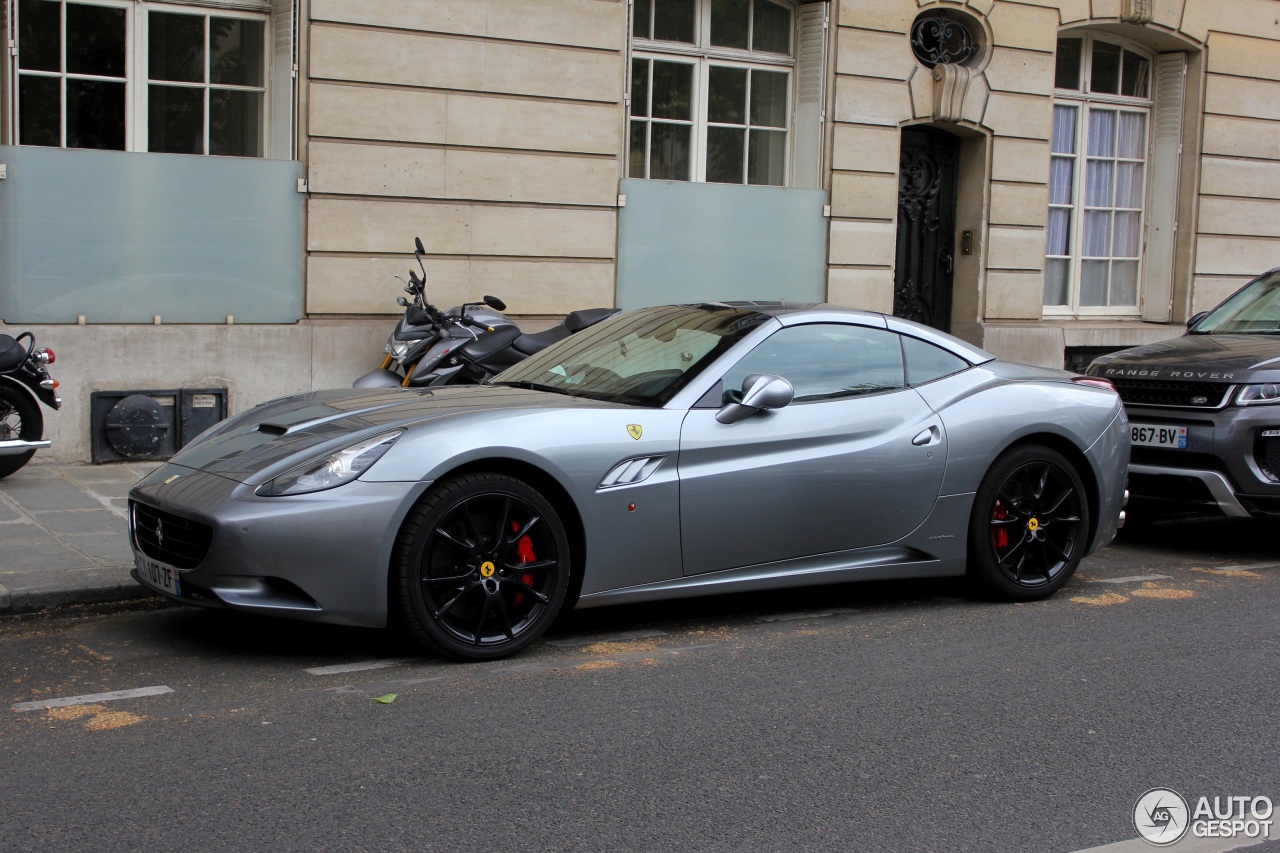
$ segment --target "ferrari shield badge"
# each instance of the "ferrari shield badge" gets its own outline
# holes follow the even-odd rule
[[[637,424],[627,424],[627,430],[631,437],[636,440],[640,439],[643,433],[642,425]]]

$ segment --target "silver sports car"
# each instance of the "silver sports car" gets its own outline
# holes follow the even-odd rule
[[[217,425],[137,484],[130,493],[131,537],[141,584],[186,603],[360,626],[400,625],[425,650],[458,659],[493,659],[514,653],[539,637],[563,608],[849,581],[965,574],[986,594],[1020,602],[1049,596],[1066,583],[1085,554],[1111,541],[1121,520],[1131,436],[1120,400],[1107,380],[1004,362],[948,335],[893,317],[820,305],[724,303],[649,308],[622,314],[548,348],[478,387],[319,391],[271,401]]]

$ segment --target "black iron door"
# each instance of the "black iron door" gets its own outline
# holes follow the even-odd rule
[[[913,128],[902,131],[894,301],[893,315],[922,323],[949,332],[955,245],[955,200],[958,144],[956,138],[944,132],[923,128]]]

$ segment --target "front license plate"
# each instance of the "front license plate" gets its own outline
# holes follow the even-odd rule
[[[1148,446],[1177,449],[1187,449],[1187,428],[1170,425],[1140,424],[1131,424],[1131,437],[1133,445]]]
[[[142,555],[136,555],[136,565],[140,577],[149,585],[176,596],[181,596],[181,586],[178,571],[172,567],[162,564]]]

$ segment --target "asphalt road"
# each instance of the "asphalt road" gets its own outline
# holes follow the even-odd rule
[[[582,612],[514,660],[465,666],[409,657],[382,633],[320,627],[163,606],[116,612],[81,611],[0,621],[0,850],[608,850],[1073,851],[1136,837],[1131,812],[1143,791],[1168,786],[1187,797],[1265,795],[1280,803],[1280,706],[1276,692],[1280,627],[1280,553],[1266,524],[1211,521],[1159,525],[1087,559],[1078,577],[1051,601],[1021,606],[974,601],[954,582],[867,584]],[[67,705],[54,700],[145,687],[156,695]]]

